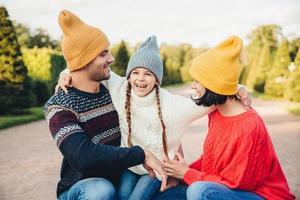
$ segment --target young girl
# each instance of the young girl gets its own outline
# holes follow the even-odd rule
[[[168,175],[184,180],[189,186],[186,197],[190,200],[215,200],[219,199],[228,200],[260,200],[264,199],[273,200],[288,200],[295,199],[295,196],[290,193],[288,185],[278,160],[270,137],[263,121],[259,115],[253,108],[247,110],[235,96],[240,69],[240,65],[238,60],[242,47],[242,42],[240,38],[233,36],[223,42],[216,47],[206,52],[195,59],[190,69],[190,73],[194,80],[192,87],[198,95],[199,99],[195,99],[196,104],[200,106],[207,106],[216,105],[216,110],[209,114],[208,133],[205,140],[203,154],[199,159],[189,166],[185,162],[179,153],[176,154],[180,161],[166,161],[165,165]]]
[[[168,91],[159,87],[162,81],[163,73],[163,66],[155,36],[151,36],[145,41],[141,45],[137,51],[132,56],[129,61],[126,73],[126,77],[120,77],[111,71],[111,77],[105,84],[110,92],[113,103],[118,113],[119,117],[121,133],[121,146],[126,146],[138,145],[149,150],[162,161],[164,157],[173,159],[175,155],[174,152],[178,150],[180,146],[182,134],[190,122],[206,115],[214,110],[214,106],[210,107],[196,106],[190,99],[169,93]],[[160,189],[160,180],[151,177],[142,165],[130,168],[122,174],[120,185],[118,193],[119,199],[150,199]],[[176,186],[175,180],[171,183]],[[242,91],[240,93],[244,94],[248,92]]]

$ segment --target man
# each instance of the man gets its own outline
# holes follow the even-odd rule
[[[166,185],[166,176],[161,162],[152,154],[138,146],[127,148],[120,148],[120,133],[118,116],[113,105],[107,89],[99,82],[110,78],[110,72],[109,65],[115,60],[108,49],[110,44],[105,34],[100,30],[84,23],[79,17],[68,11],[64,10],[59,13],[59,24],[63,32],[62,51],[68,67],[72,75],[72,86],[66,94],[61,90],[50,98],[45,107],[45,116],[48,122],[50,131],[63,157],[61,169],[61,179],[58,184],[57,189],[57,198],[61,200],[76,199],[114,199],[115,188],[120,172],[126,168],[141,164],[152,174],[154,169],[163,177],[161,190],[164,190]]]

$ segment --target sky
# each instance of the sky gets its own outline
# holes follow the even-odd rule
[[[112,43],[116,43],[123,39],[132,44],[142,41],[152,34],[157,35],[159,44],[163,42],[169,44],[189,43],[196,47],[209,47],[215,45],[226,38],[231,35],[239,35],[246,43],[248,42],[247,35],[258,26],[268,24],[276,24],[282,27],[282,33],[290,39],[300,36],[300,0],[150,0],[53,0],[0,0],[0,4],[4,5],[8,10],[11,19],[22,23],[28,26],[33,30],[37,28],[42,28],[47,30],[52,38],[56,39],[60,39],[62,32],[58,24],[57,19],[58,14],[63,8],[71,11],[77,15],[88,24],[98,27],[106,34]]]

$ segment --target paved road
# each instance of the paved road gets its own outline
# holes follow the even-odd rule
[[[0,131],[0,200],[19,200],[23,199],[30,200],[51,200],[55,199],[55,190],[59,175],[59,170],[61,157],[54,142],[51,138],[46,122],[44,120],[7,129]],[[299,157],[300,153],[300,119],[289,114],[282,108],[287,104],[283,102],[271,102],[258,100],[254,99],[253,107],[263,116],[267,125],[280,161],[287,178],[292,191],[300,198],[300,161]],[[186,133],[183,139],[183,146],[186,158],[189,161],[195,160],[200,153],[202,148],[202,143],[205,136],[207,120],[206,117],[192,123]],[[185,86],[178,88],[171,88],[170,91],[184,95],[188,92]]]

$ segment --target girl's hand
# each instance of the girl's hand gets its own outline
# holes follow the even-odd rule
[[[251,96],[250,94],[244,86],[240,86],[239,84],[237,96],[248,110],[251,106],[252,102]]]
[[[72,87],[71,82],[71,74],[69,73],[61,73],[57,84],[55,87],[55,93],[60,89],[58,88],[64,89],[62,90],[66,93],[68,93],[67,88],[68,87]]]

